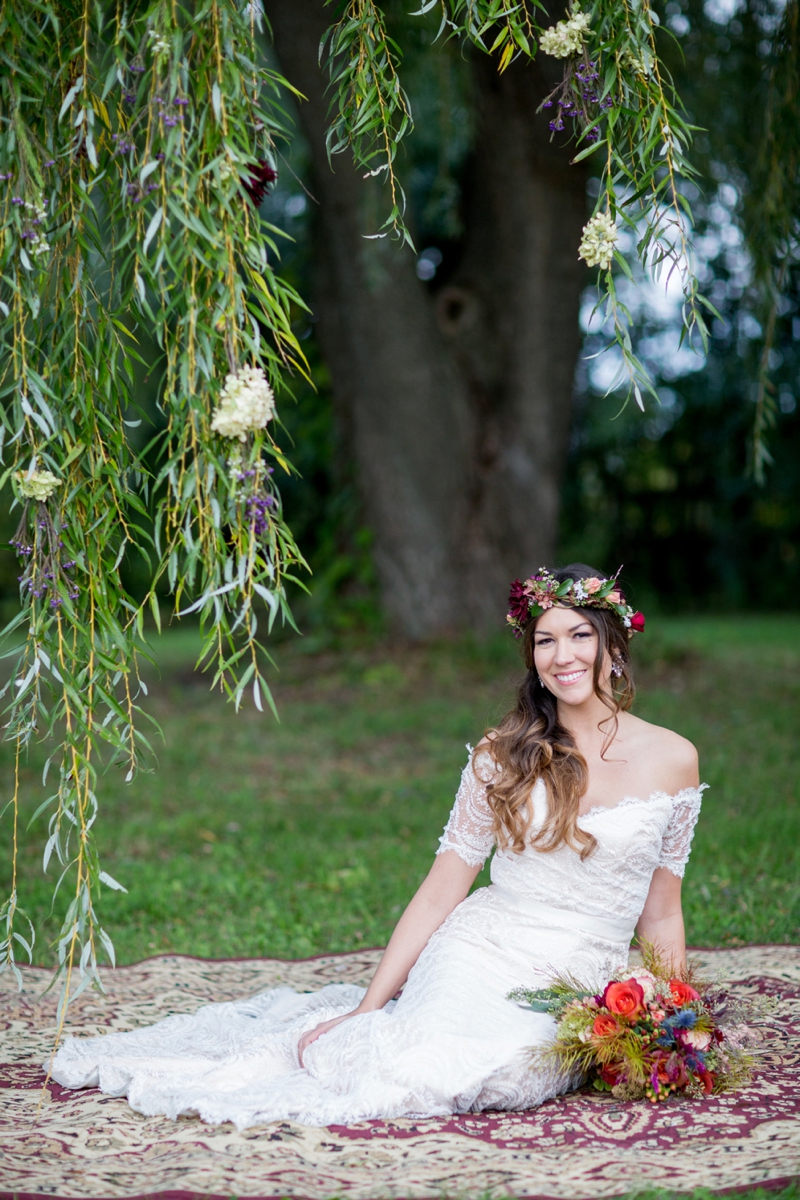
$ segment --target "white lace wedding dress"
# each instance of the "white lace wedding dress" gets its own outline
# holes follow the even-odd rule
[[[672,797],[660,791],[646,798],[626,798],[614,808],[597,807],[580,818],[581,826],[595,834],[599,848],[584,861],[566,846],[552,853],[497,851],[491,865],[492,885],[477,890],[454,909],[422,952],[399,999],[379,1011],[351,1019],[316,1041],[305,1053],[306,1069],[299,1067],[297,1044],[300,1034],[323,1020],[354,1009],[365,989],[334,983],[315,993],[301,995],[286,987],[266,991],[246,1001],[205,1005],[195,1015],[176,1015],[134,1032],[67,1040],[53,1058],[52,1077],[69,1088],[96,1087],[111,1095],[126,1096],[132,1108],[147,1115],[195,1113],[208,1122],[232,1121],[240,1128],[284,1119],[311,1125],[344,1124],[375,1118],[442,1116],[456,1112],[531,1108],[576,1083],[553,1069],[530,1068],[530,1048],[552,1040],[554,1019],[521,1007],[505,997],[518,986],[546,986],[556,973],[565,973],[598,988],[627,965],[630,940],[657,866],[683,876],[703,789],[687,789]],[[475,774],[488,778],[494,764],[483,751],[470,757],[438,852],[453,851],[473,867],[484,862],[494,844],[485,786]],[[533,791],[534,823],[542,821],[547,792],[540,782]]]

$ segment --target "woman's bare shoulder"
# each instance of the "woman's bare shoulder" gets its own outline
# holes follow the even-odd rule
[[[646,721],[627,713],[628,735],[638,754],[647,755],[655,774],[670,782],[665,788],[672,794],[683,789],[698,786],[699,778],[698,751],[691,741],[672,730]]]

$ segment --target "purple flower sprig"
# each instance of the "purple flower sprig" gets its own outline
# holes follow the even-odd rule
[[[73,601],[79,597],[80,590],[76,582],[69,574],[76,566],[75,560],[66,557],[64,543],[47,505],[41,502],[28,502],[25,506],[18,528],[10,543],[22,561],[23,571],[18,577],[22,596],[34,600],[48,599],[50,609],[58,609],[63,605],[65,597]]]
[[[270,524],[270,512],[276,507],[276,498],[266,490],[265,483],[274,472],[274,468],[268,467],[261,461],[252,466],[247,466],[231,460],[232,476],[235,485],[232,494],[242,505],[242,514],[253,535],[258,539],[268,531]],[[237,485],[244,485],[241,489]]]
[[[588,142],[596,142],[600,136],[600,121],[603,115],[614,103],[613,97],[608,95],[601,101],[598,94],[597,81],[600,77],[597,60],[589,58],[584,50],[583,58],[576,63],[571,59],[565,63],[565,73],[560,83],[545,99],[540,106],[540,110],[556,107],[556,116],[548,122],[551,133],[563,132],[567,120],[571,120],[578,133]]]
[[[270,495],[263,493],[250,496],[244,503],[244,514],[256,537],[261,537],[269,527],[269,510],[273,507],[274,501]]]

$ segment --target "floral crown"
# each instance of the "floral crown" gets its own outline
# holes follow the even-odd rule
[[[525,625],[530,619],[536,619],[556,604],[578,607],[589,606],[613,611],[620,617],[630,636],[645,629],[645,616],[640,612],[636,612],[629,606],[617,581],[621,566],[613,577],[603,579],[596,577],[576,580],[568,579],[561,582],[543,566],[538,573],[521,582],[517,579],[511,585],[507,620],[514,630],[515,637],[521,636]]]

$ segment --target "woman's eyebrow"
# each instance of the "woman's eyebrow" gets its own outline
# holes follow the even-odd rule
[[[584,627],[592,627],[590,622],[587,619],[569,628],[568,632],[572,633]],[[535,635],[536,637],[543,636],[554,636],[551,632],[545,629],[537,629]]]

